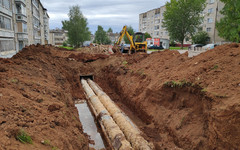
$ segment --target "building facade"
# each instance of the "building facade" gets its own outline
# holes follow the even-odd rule
[[[202,28],[203,26],[203,31],[204,31],[208,32],[210,39],[209,43],[215,43],[220,44],[226,42],[222,37],[221,39],[218,35],[218,32],[216,28],[216,22],[219,21],[220,21],[220,19],[224,17],[220,12],[223,8],[224,7],[224,3],[223,3],[219,0],[207,0],[207,5],[204,11],[203,12],[204,18]]]
[[[64,45],[62,44],[68,40],[67,34],[67,31],[62,29],[52,29],[54,30],[50,30],[50,36],[49,41],[51,45],[59,46]]]
[[[44,8],[39,0],[0,0],[0,56],[8,55],[16,53],[24,47],[28,45],[35,44],[47,44],[47,40],[46,40],[49,36],[49,19],[46,8]],[[46,17],[46,19],[43,18]]]
[[[148,12],[143,13],[139,15],[139,31],[145,33],[147,32],[148,33],[153,37],[151,38],[160,38],[169,39],[169,35],[167,30],[163,27],[163,19],[164,21],[163,13],[165,12],[166,8],[167,7],[163,6],[162,7],[148,11]]]
[[[144,33],[147,32],[153,37],[151,38],[159,38],[170,39],[168,32],[163,26],[164,17],[163,14],[166,10],[166,6],[162,6],[162,7],[148,11],[139,15],[139,31]],[[216,21],[220,21],[220,20],[223,16],[220,12],[224,6],[224,3],[220,2],[220,0],[206,0],[206,7],[203,12],[204,18],[203,25],[202,23],[203,31],[204,31],[208,32],[210,39],[209,43],[221,43],[225,42],[225,40],[219,37],[216,28]],[[189,40],[184,43],[188,43],[191,41]]]

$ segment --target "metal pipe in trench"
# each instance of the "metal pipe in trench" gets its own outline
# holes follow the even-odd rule
[[[139,129],[130,121],[128,117],[125,116],[125,115],[119,108],[110,98],[107,94],[100,89],[98,85],[91,80],[88,80],[89,85],[90,85],[93,90],[97,95],[99,99],[108,111],[113,118],[114,120],[123,132],[125,135],[127,139],[132,145],[133,148],[137,150],[151,150],[153,149],[153,145],[149,143],[142,137]]]
[[[120,129],[119,127],[114,121],[107,110],[106,109],[95,94],[86,81],[87,80],[82,79],[81,82],[84,89],[87,95],[97,114],[97,119],[98,117],[101,121],[112,143],[111,143],[115,150],[132,150],[131,144],[127,141],[123,133]]]

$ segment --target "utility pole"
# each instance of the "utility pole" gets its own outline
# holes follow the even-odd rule
[[[218,0],[216,1],[217,3],[216,11],[215,20],[214,31],[213,44],[215,44],[216,32],[216,24],[217,20],[218,6]]]

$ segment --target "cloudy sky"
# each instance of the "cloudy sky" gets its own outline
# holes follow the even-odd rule
[[[103,26],[106,31],[110,26],[114,32],[120,32],[124,25],[131,25],[137,32],[138,30],[139,18],[139,14],[155,8],[157,8],[165,4],[167,0],[41,0],[44,7],[48,9],[48,13],[50,17],[50,29],[53,29],[57,27],[60,28],[62,27],[61,20],[67,20],[68,18],[69,7],[75,5],[79,5],[81,10],[84,15],[88,20],[88,24],[90,31],[94,34],[97,29],[98,24],[99,25]]]

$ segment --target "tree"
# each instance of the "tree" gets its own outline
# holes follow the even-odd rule
[[[239,19],[240,13],[240,1],[238,0],[221,0],[225,5],[223,9],[221,10],[221,14],[222,14],[225,16],[220,20],[221,21],[216,23],[216,27],[219,33],[219,36],[226,39],[227,40],[234,42],[240,42],[240,17]]]
[[[133,28],[131,26],[127,26],[127,30],[130,35],[134,35],[134,31],[135,32]],[[127,37],[128,36],[124,35],[124,40],[126,44],[130,44],[130,42]]]
[[[111,44],[111,41],[104,30],[102,26],[100,26],[99,24],[98,29],[95,34],[95,38],[94,43],[103,44]]]
[[[183,48],[183,43],[185,38],[188,36],[192,36],[192,35],[195,31],[196,28],[200,25],[203,18],[200,13],[204,10],[206,0],[170,0],[172,1],[166,3],[166,11],[164,12],[164,16],[163,27],[165,27],[169,33],[170,38],[173,40],[180,42]]]
[[[66,20],[62,21],[63,27],[63,29],[68,31],[68,40],[69,44],[73,45],[75,47],[79,47],[84,44],[82,43],[85,41],[90,40],[91,33],[90,32],[88,27],[87,26],[87,19],[85,18],[80,10],[80,7],[78,5],[70,7],[70,10],[68,16],[69,16],[69,20]]]
[[[114,32],[113,31],[112,28],[109,28],[107,32],[110,33]]]
[[[145,40],[148,38],[152,38],[150,34],[147,32],[146,32],[144,36],[145,36]]]
[[[208,40],[209,40],[209,38],[208,33],[204,31],[199,31],[201,32],[198,32],[192,37],[193,43],[198,44],[202,44],[206,45]]]

